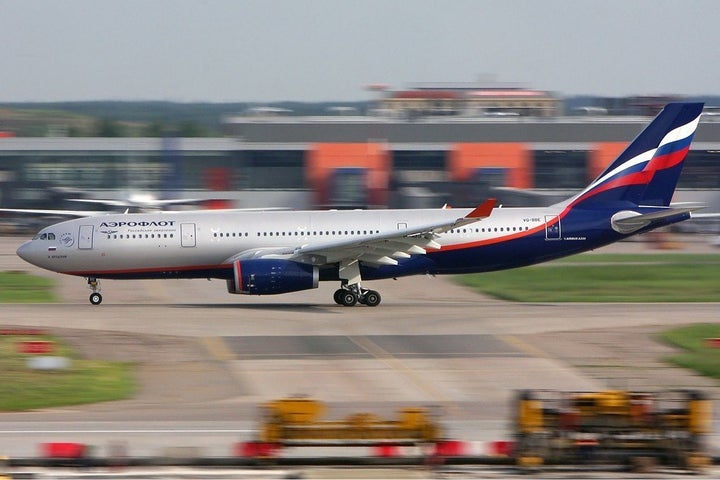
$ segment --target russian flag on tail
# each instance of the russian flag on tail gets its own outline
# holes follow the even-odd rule
[[[568,207],[590,207],[596,204],[621,203],[644,206],[669,206],[672,197],[701,115],[703,103],[670,103],[658,115],[628,146],[606,170],[579,194],[568,201]]]

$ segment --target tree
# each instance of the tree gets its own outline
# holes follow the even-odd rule
[[[96,136],[101,137],[120,137],[124,136],[125,132],[123,126],[117,122],[114,121],[107,118],[102,118],[104,119],[99,120],[96,126]]]

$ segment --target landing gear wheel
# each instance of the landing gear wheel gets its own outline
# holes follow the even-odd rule
[[[94,305],[99,305],[102,301],[102,295],[99,293],[95,292],[90,295],[89,299],[91,304]]]
[[[343,303],[342,296],[345,294],[346,290],[341,288],[335,291],[333,297],[334,301],[339,305],[343,305]]]
[[[347,290],[343,290],[342,294],[340,297],[341,303],[343,306],[350,307],[356,305],[358,301],[358,296],[354,292]]]
[[[362,303],[370,307],[374,307],[380,304],[381,298],[380,294],[376,291],[372,290],[369,290],[364,294]]]

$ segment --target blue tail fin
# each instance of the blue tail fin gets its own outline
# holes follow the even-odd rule
[[[666,106],[644,130],[640,133],[606,170],[601,173],[592,183],[579,194],[566,202],[568,206],[586,206],[619,202],[650,206],[669,206],[703,108],[703,103],[671,103]]]

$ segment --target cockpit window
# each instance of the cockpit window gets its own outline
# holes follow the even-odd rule
[[[33,240],[55,240],[56,238],[55,234],[53,233],[41,233],[43,234],[38,234],[33,237]]]

